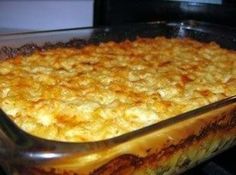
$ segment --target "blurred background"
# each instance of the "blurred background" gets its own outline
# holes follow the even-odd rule
[[[93,22],[93,6],[94,0],[0,0],[0,33],[5,33],[40,30],[46,30],[59,29],[81,27],[88,26],[92,26]]]
[[[112,25],[137,22],[143,22],[161,20],[187,20],[191,19],[201,21],[226,25],[236,27],[236,0],[0,0],[0,34],[5,33],[11,33],[29,31],[61,29],[83,27],[106,25]]]

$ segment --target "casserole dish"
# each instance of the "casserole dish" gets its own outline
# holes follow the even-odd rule
[[[233,96],[228,98],[156,123],[145,127],[116,137],[103,140],[95,141],[74,143],[55,141],[38,138],[28,134],[20,129],[1,111],[1,161],[4,167],[10,172],[21,174],[177,174],[217,154],[222,151],[235,145],[236,130],[235,125],[236,98]],[[123,26],[111,28],[87,29],[33,33],[21,35],[16,35],[2,36],[0,41],[2,49],[1,56],[3,59],[21,54],[27,55],[36,50],[58,47],[65,47],[69,46],[78,47],[82,47],[88,43],[96,44],[101,42],[112,41],[120,41],[128,39],[133,40],[137,37],[154,37],[158,36],[173,37],[189,37],[204,42],[215,41],[223,47],[231,49],[235,49],[235,35],[233,29],[191,21],[186,22],[159,22],[144,24],[138,24],[131,26]],[[74,38],[78,38],[83,40],[70,40]],[[46,42],[50,42],[50,44],[43,45]],[[25,44],[30,44],[22,47],[20,47]],[[68,42],[69,40],[69,44],[62,44]]]

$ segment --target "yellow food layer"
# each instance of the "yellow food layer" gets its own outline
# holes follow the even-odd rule
[[[29,56],[18,56],[14,58],[0,61],[0,107],[24,130],[32,134],[44,138],[65,141],[94,141],[114,137],[143,127],[230,96],[236,95],[236,52],[220,48],[216,43],[202,43],[189,39],[169,39],[157,37],[153,39],[139,38],[134,41],[125,41],[118,43],[113,42],[103,43],[97,46],[89,45],[81,49],[69,48],[60,48],[37,52]]]

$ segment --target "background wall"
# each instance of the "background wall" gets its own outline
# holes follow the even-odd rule
[[[0,0],[0,31],[7,31],[11,32],[18,31],[45,30],[58,29],[79,27],[92,26],[93,22],[93,6],[94,0]]]

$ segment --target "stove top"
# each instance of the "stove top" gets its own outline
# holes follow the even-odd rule
[[[213,23],[230,26],[236,27],[236,1],[234,0],[157,0],[118,0],[95,0],[94,13],[94,26],[107,25],[114,25],[127,23],[142,22],[157,21],[164,20],[175,21],[192,20],[208,22]]]

